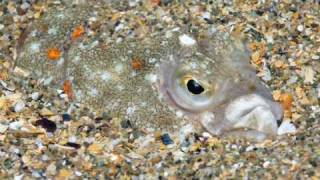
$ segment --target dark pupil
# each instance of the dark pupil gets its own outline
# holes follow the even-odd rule
[[[204,90],[204,89],[197,81],[193,80],[189,80],[187,83],[187,87],[190,92],[194,94],[201,94]]]

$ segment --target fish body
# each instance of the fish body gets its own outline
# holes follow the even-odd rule
[[[141,37],[134,36],[134,32],[128,31],[127,37],[114,37],[113,32],[125,28],[117,22],[110,25],[112,9],[100,7],[82,7],[53,8],[47,12],[38,20],[32,23],[26,30],[28,34],[23,40],[16,63],[17,66],[33,71],[35,77],[50,80],[52,86],[59,86],[68,81],[72,86],[72,94],[74,101],[78,101],[99,109],[106,109],[112,116],[130,120],[134,127],[159,129],[171,131],[175,131],[188,124],[192,124],[204,129],[214,135],[232,134],[253,137],[275,136],[277,127],[276,120],[281,119],[282,115],[281,107],[274,101],[268,89],[256,78],[255,73],[249,63],[249,54],[242,42],[231,37],[228,33],[216,32],[209,33],[205,32],[197,37],[186,32],[181,28],[174,27],[164,32],[158,32],[154,31]]]

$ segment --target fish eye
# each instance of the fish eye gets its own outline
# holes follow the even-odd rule
[[[200,83],[199,83],[195,80],[194,79],[190,79],[190,81],[189,79],[186,85],[189,92],[195,95],[198,95],[202,93],[203,91],[204,93],[204,89]]]

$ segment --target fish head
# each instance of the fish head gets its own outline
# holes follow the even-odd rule
[[[226,39],[216,38],[214,43],[209,42],[205,42],[206,48],[199,42],[193,47],[182,47],[182,50],[172,53],[167,57],[169,60],[162,64],[159,69],[159,84],[158,82],[160,96],[173,108],[184,113],[186,117],[194,121],[199,121],[210,133],[219,135],[235,129],[244,128],[256,130],[268,134],[276,135],[277,125],[277,120],[282,118],[282,110],[279,104],[273,101],[272,96],[269,89],[260,82],[249,62],[249,54],[242,45],[230,39]],[[265,116],[259,114],[267,112]],[[235,114],[232,118],[229,114]],[[247,133],[251,135],[255,133]]]

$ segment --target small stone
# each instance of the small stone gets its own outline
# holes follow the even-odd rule
[[[131,124],[132,123],[128,120],[122,120],[120,123],[121,127],[125,129],[128,128],[132,127]]]
[[[46,108],[45,108],[41,109],[40,115],[41,114],[43,116],[52,116],[55,114],[53,112]]]
[[[75,171],[75,175],[79,177],[80,176],[82,176],[82,173],[79,171]]]
[[[183,45],[187,46],[191,46],[195,44],[196,42],[194,39],[189,36],[185,34],[184,34],[180,36],[179,37],[180,43]]]
[[[150,158],[150,162],[153,164],[151,165],[154,165],[158,163],[162,160],[160,156],[157,156],[151,159]]]
[[[32,177],[37,178],[41,178],[41,176],[40,172],[36,171],[32,171]]]
[[[71,116],[69,114],[65,113],[61,115],[63,116],[62,117],[63,121],[70,121],[71,120]]]
[[[161,137],[160,137],[162,141],[163,144],[166,145],[173,144],[174,143],[172,139],[170,137],[168,133],[164,133],[166,134],[161,135]]]
[[[70,142],[68,142],[64,145],[67,146],[72,147],[73,148],[78,149],[82,146],[76,143]]]
[[[56,123],[52,121],[47,119],[48,118],[43,118],[41,119],[36,121],[35,125],[37,126],[41,126],[42,128],[46,129],[47,132],[51,132],[52,134],[57,128]]]
[[[71,136],[68,138],[68,142],[75,143],[77,142],[77,137],[75,136]]]
[[[7,125],[0,124],[0,133],[2,133],[6,132],[6,130],[10,127]]]
[[[22,180],[24,176],[24,174],[19,175],[15,176],[14,175],[14,180]]]
[[[309,83],[313,84],[314,80],[315,73],[312,67],[311,66],[307,66],[302,68],[303,72],[304,79],[304,83]]]
[[[17,67],[15,67],[13,73],[19,76],[24,77],[28,77],[30,74],[30,72],[21,68]]]
[[[88,150],[87,148],[88,152],[95,154],[99,154],[102,153],[103,149],[103,146],[102,146],[98,144],[94,143],[95,144],[91,144],[88,148]]]
[[[21,112],[25,107],[25,102],[21,100],[20,100],[15,104],[14,109],[14,111],[17,112]]]
[[[269,161],[267,161],[263,163],[263,167],[266,168],[271,164]]]
[[[59,179],[68,179],[72,174],[72,172],[70,170],[66,169],[62,169],[59,171],[58,178]]]
[[[22,122],[18,121],[17,121],[10,123],[9,128],[9,129],[14,130],[19,130],[22,126]]]
[[[303,32],[304,28],[303,25],[299,25],[297,28],[297,29],[299,32]]]
[[[320,56],[318,55],[314,55],[310,58],[314,60],[319,60],[320,58]]]
[[[31,98],[34,100],[38,100],[40,96],[40,93],[38,92],[34,92],[31,94]]]
[[[280,135],[292,133],[295,133],[296,131],[296,127],[291,123],[287,121],[284,121],[280,126],[278,129],[277,134]]]
[[[56,172],[56,167],[55,162],[52,162],[46,169],[46,173],[50,174],[51,175],[56,175],[57,171]]]

